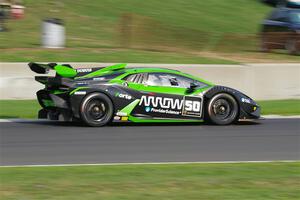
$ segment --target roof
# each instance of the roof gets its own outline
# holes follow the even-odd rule
[[[128,72],[141,72],[139,73],[146,72],[162,72],[177,73],[181,73],[180,71],[166,68],[161,68],[145,67],[137,67],[133,68],[126,68],[125,71]]]

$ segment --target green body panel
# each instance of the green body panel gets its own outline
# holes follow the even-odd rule
[[[55,94],[55,95],[59,94],[63,94],[68,92],[69,91],[61,90],[54,90],[50,91],[51,94]]]
[[[125,113],[128,115],[126,116],[130,116],[130,114],[132,111],[136,106],[139,102],[141,100],[137,99],[136,100],[132,102],[125,107],[120,111],[118,112]]]
[[[115,65],[114,65],[100,69],[96,71],[90,73],[80,77],[76,77],[76,79],[90,78],[100,76],[105,74],[110,73],[115,70],[125,69],[123,68],[125,68],[127,64],[117,64]]]
[[[158,73],[169,73],[184,76],[188,78],[190,78],[204,83],[210,86],[214,86],[214,84],[210,82],[200,78],[178,71],[169,69],[161,68],[127,68],[126,70],[125,68],[125,73],[119,76],[112,80],[112,81],[116,81],[121,80],[127,76],[131,74],[142,73],[149,73],[153,72]]]
[[[128,87],[135,90],[150,92],[163,93],[167,94],[184,95],[195,95],[207,90],[211,88],[211,87],[215,85],[205,80],[195,77],[191,75],[174,70],[157,68],[130,68],[126,69],[125,73],[111,80],[110,83],[114,83],[120,85],[125,83],[126,81],[122,80],[129,75],[139,73],[149,73],[153,72],[164,73],[169,73],[179,75],[199,81],[204,83],[209,86],[206,87],[197,89],[191,93],[187,94],[187,88],[170,87],[162,86],[152,86],[141,84],[134,83],[130,82],[127,82]]]
[[[112,84],[122,85],[126,82],[128,87],[128,88],[139,91],[140,91],[169,94],[187,96],[194,96],[209,89],[215,85],[202,79],[174,70],[167,69],[161,68],[129,68],[125,69],[126,64],[119,64],[104,68],[103,68],[80,77],[76,77],[75,79],[82,79],[89,78],[100,77],[104,75],[112,74],[118,71],[125,72],[108,82]],[[152,86],[130,82],[127,82],[124,80],[123,79],[129,75],[139,73],[152,73],[150,72],[161,73],[167,73],[179,75],[192,79],[205,83],[207,87],[196,89],[191,93],[187,93],[187,88],[172,87],[158,86]],[[203,122],[203,119],[196,120],[186,119],[164,119],[158,118],[148,119],[131,116],[131,113],[138,104],[140,100],[139,98],[132,102],[117,112],[126,114],[128,116],[128,120],[134,122],[175,122],[173,123],[180,122]],[[84,90],[90,87],[84,87],[79,87],[69,92],[69,95],[73,95],[77,91]],[[57,91],[58,93],[61,91]]]
[[[148,123],[158,123],[156,122],[168,123],[185,122],[185,123],[190,122],[202,122],[205,120],[193,120],[177,119],[144,119],[131,116],[129,116],[128,120],[133,122]]]
[[[54,69],[58,75],[63,76],[61,77],[71,78],[76,76],[77,74],[76,70],[72,68],[66,66],[60,65],[56,65],[54,68]]]
[[[130,115],[132,111],[140,101],[141,100],[137,99],[136,100],[132,102],[125,107],[121,110],[118,112],[125,113],[126,113],[128,117],[128,120],[134,122],[203,122],[203,120],[194,120],[176,119],[146,119],[135,117]]]
[[[43,99],[42,101],[46,108],[47,107],[54,107],[55,105],[53,101],[48,99]]]
[[[73,95],[76,91],[83,90],[88,88],[90,87],[79,87],[75,89],[70,92],[69,95]]]
[[[211,86],[206,87],[197,89],[191,93],[187,93],[187,88],[166,87],[156,86],[148,86],[143,84],[129,83],[128,82],[128,87],[132,89],[141,91],[158,93],[171,94],[177,95],[181,95],[192,96],[198,94],[211,88]]]

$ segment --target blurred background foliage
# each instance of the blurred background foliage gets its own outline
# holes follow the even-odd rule
[[[25,0],[25,18],[21,20],[10,20],[7,24],[9,31],[0,33],[0,49],[3,53],[0,60],[9,61],[22,61],[39,58],[43,61],[47,56],[59,61],[64,58],[70,61],[78,61],[72,57],[76,57],[84,61],[102,61],[95,58],[97,54],[101,55],[109,50],[112,53],[118,52],[128,54],[130,58],[135,56],[132,50],[138,50],[137,54],[146,55],[145,57],[153,58],[150,51],[180,53],[184,57],[190,55],[194,57],[213,58],[212,63],[222,63],[251,62],[253,58],[260,60],[267,59],[283,59],[291,61],[300,61],[294,56],[277,54],[273,55],[267,54],[263,55],[259,54],[259,36],[260,24],[267,14],[271,11],[272,7],[266,5],[259,0],[149,0],[145,1],[137,0],[103,0],[99,1],[89,0],[62,0],[58,1],[42,0]],[[67,52],[43,50],[39,49],[41,41],[41,26],[42,20],[49,17],[64,19],[67,35]],[[90,52],[92,56],[81,58],[71,52],[75,49],[81,53]],[[105,55],[103,55],[105,61],[118,61],[118,59],[110,59]],[[193,59],[189,63],[204,63],[200,60]],[[232,53],[246,54],[246,59],[243,54],[237,57]],[[64,57],[57,57],[59,53],[64,53]],[[27,55],[25,59],[17,54]],[[141,61],[138,58],[131,61]],[[152,59],[158,62],[162,59]],[[185,61],[190,59],[181,59]]]

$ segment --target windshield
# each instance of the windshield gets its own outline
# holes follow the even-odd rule
[[[291,14],[291,21],[294,23],[300,23],[300,10],[298,11],[293,11]]]

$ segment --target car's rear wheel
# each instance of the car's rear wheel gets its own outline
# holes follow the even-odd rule
[[[224,93],[219,93],[212,97],[209,101],[207,107],[208,120],[214,124],[222,125],[226,125],[231,124],[237,121],[238,118],[239,108],[238,104],[234,97],[228,94]]]
[[[80,107],[80,113],[82,121],[86,124],[90,126],[103,126],[108,124],[111,120],[113,116],[113,104],[109,97],[104,94],[100,93],[94,93],[87,95],[83,100]]]

